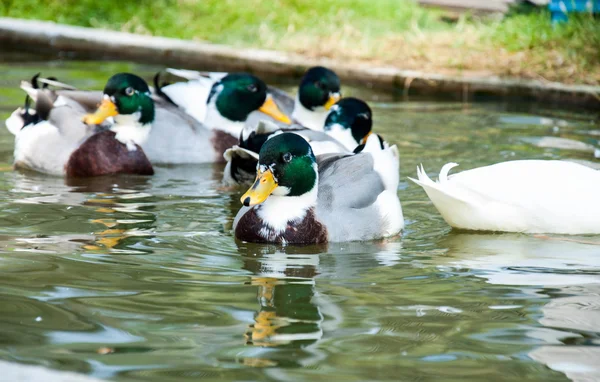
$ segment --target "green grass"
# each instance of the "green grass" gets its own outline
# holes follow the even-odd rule
[[[275,49],[318,57],[329,57],[351,62],[371,62],[428,71],[496,74],[594,84],[600,83],[600,23],[589,15],[574,16],[568,24],[553,27],[547,12],[518,13],[502,20],[472,20],[464,15],[455,23],[449,23],[440,18],[442,12],[423,8],[408,0],[167,0],[150,1],[82,0],[3,0],[0,7],[0,15],[5,16],[50,20],[68,24],[103,28],[139,33],[205,41],[236,46]]]

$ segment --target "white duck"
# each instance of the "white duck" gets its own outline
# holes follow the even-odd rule
[[[418,180],[410,179],[424,188],[429,197],[447,223],[451,226],[459,229],[493,231],[533,233],[588,234],[600,234],[600,172],[576,163],[564,161],[529,160],[516,160],[474,169],[448,176],[448,172],[458,164],[450,163],[443,166],[437,182],[432,181],[425,172],[422,166],[417,169]]]

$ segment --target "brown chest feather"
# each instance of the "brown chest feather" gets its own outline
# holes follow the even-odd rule
[[[278,243],[301,244],[318,244],[327,242],[327,231],[325,226],[321,223],[317,221],[313,209],[308,210],[303,220],[300,221],[288,222],[286,229],[283,231],[275,231],[263,222],[256,212],[256,208],[251,208],[239,221],[235,230],[235,236],[240,240],[248,242],[263,243]]]
[[[128,151],[126,145],[116,140],[114,132],[108,131],[104,131],[94,135],[86,140],[79,148],[72,153],[66,166],[66,173],[67,177],[87,177],[114,174],[124,174],[153,175],[154,171],[142,148],[136,144],[137,151]]]

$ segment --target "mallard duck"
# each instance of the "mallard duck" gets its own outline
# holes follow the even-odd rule
[[[27,104],[24,110],[17,110],[6,124],[15,135],[15,167],[31,169],[40,172],[71,177],[83,177],[122,173],[146,175],[153,175],[153,168],[139,145],[147,137],[154,114],[154,105],[150,97],[149,88],[142,79],[132,74],[120,73],[111,77],[105,87],[100,105],[94,114],[85,114],[89,109],[89,103],[96,96],[88,92],[70,93],[68,98],[48,89],[41,89],[24,82],[21,87],[36,101],[35,115]],[[96,127],[109,117],[113,117],[115,122],[109,129],[97,131]],[[18,126],[18,115],[22,115],[23,126]]]
[[[248,75],[230,75],[224,77],[221,81],[214,84],[208,110],[213,116],[212,120],[221,121],[214,130],[197,121],[163,94],[154,94],[150,96],[154,104],[155,114],[151,129],[147,138],[141,145],[148,159],[153,163],[158,164],[224,162],[223,152],[238,142],[239,134],[244,125],[243,121],[252,110],[260,109],[272,115],[286,117],[278,109],[274,102],[266,96],[266,85],[258,78]],[[88,103],[97,104],[102,100],[102,92],[88,91],[80,91],[68,85],[52,81],[52,84],[63,88],[54,93],[64,98],[79,100],[85,98]],[[47,78],[40,81],[48,82]]]
[[[320,66],[309,68],[301,80],[298,92],[295,98],[294,107],[292,114],[292,119],[297,123],[308,128],[315,130],[322,130],[330,108],[339,101],[341,97],[340,84],[340,79],[334,71]]]
[[[383,150],[375,150],[354,155],[348,154],[327,154],[316,158],[308,142],[299,135],[291,133],[281,133],[266,141],[260,151],[255,183],[241,198],[243,206],[236,216],[233,226],[236,238],[243,241],[301,244],[367,240],[397,235],[404,226],[402,211],[397,194],[397,188],[399,179],[396,146]],[[378,141],[369,139],[367,145],[378,145]]]
[[[458,164],[450,163],[443,166],[440,172],[438,181],[434,182],[428,177],[422,166],[417,169],[417,180],[411,179],[423,188],[449,226],[461,229],[531,233],[600,234],[600,203],[598,199],[598,190],[600,190],[600,172],[576,163],[564,161],[530,160],[516,160],[473,169],[448,176],[449,171]]]
[[[156,91],[159,97],[180,107],[196,118],[200,116],[192,114],[190,110],[205,108],[201,114],[205,114],[204,121],[195,121],[200,125],[192,129],[177,125],[168,120],[154,122],[152,133],[143,147],[151,161],[155,163],[196,163],[217,161],[222,163],[224,151],[236,144],[248,117],[253,111],[259,111],[275,119],[286,123],[290,122],[289,118],[281,112],[271,97],[267,93],[267,86],[261,79],[249,74],[227,74],[217,81],[213,81],[206,99],[194,97],[194,89],[189,88],[194,81],[188,82],[188,92],[181,93],[182,85],[176,84],[161,87]],[[212,144],[213,150],[205,150],[207,138],[204,134],[198,134],[199,129],[212,131],[209,140]],[[177,86],[178,91],[171,91],[170,86]]]
[[[295,123],[315,130],[322,130],[328,110],[340,99],[340,81],[335,72],[323,67],[311,67],[305,74],[302,79],[295,99],[282,90],[272,87],[268,87],[268,94],[285,114],[291,115]],[[199,121],[211,126],[217,122],[208,112],[207,106],[211,87],[229,74],[221,72],[201,72],[170,68],[166,71],[189,81],[165,85],[159,84],[158,73],[155,79],[156,92],[163,94]],[[264,113],[251,113],[252,124],[264,119],[265,115],[285,124],[292,122],[276,114]]]
[[[364,101],[350,97],[342,99],[332,106],[326,119],[323,131],[315,131],[299,125],[294,125],[282,128],[266,121],[261,121],[254,127],[247,125],[240,136],[239,143],[226,151],[224,155],[227,162],[223,179],[226,185],[251,183],[254,178],[258,154],[265,141],[274,134],[282,132],[292,132],[301,136],[309,142],[315,156],[330,153],[350,153],[356,150],[360,151],[364,148],[364,144],[371,133],[372,125],[372,111]],[[378,136],[382,141],[382,146],[384,141]]]

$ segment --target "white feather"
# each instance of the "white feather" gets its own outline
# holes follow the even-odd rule
[[[296,121],[303,126],[313,130],[319,131],[323,131],[323,128],[328,112],[324,107],[318,107],[314,110],[310,110],[304,107],[300,101],[298,94],[295,99],[294,108],[292,114],[292,119]]]
[[[110,128],[111,131],[115,132],[115,138],[122,143],[126,145],[129,151],[136,151],[136,145],[143,145],[148,139],[149,134],[151,130],[151,124],[142,125],[138,121],[140,112],[128,115],[120,115],[115,116],[115,123]]]
[[[404,227],[404,219],[400,201],[397,194],[399,181],[399,154],[396,144],[390,147],[382,150],[379,143],[379,139],[375,134],[371,134],[366,142],[365,149],[373,156],[374,162],[374,169],[379,175],[384,183],[385,189],[379,196],[375,203],[382,221],[387,223],[382,225],[381,231],[384,238],[398,234]]]
[[[188,81],[189,82],[179,82],[166,86],[161,89],[172,101],[183,109],[200,123],[205,122],[207,100],[214,81],[210,79],[201,77],[200,79]]]
[[[341,125],[336,123],[332,125],[330,129],[326,131],[327,134],[339,142],[351,152],[358,146],[358,144],[352,135],[351,129],[345,128]]]
[[[429,197],[447,223],[453,227],[464,229],[534,233],[591,234],[600,234],[600,200],[597,195],[600,188],[600,172],[575,163],[564,161],[521,160],[500,163],[463,172],[451,176],[447,175],[449,170],[457,164],[449,163],[443,167],[438,182],[433,182],[426,174],[422,167],[417,170],[418,180],[410,179],[424,188]]]
[[[77,148],[88,133],[84,128],[79,131],[81,132],[73,131],[73,136],[62,134],[58,128],[47,121],[42,121],[34,125],[29,126],[19,131],[15,138],[14,161],[17,166],[32,169],[40,172],[59,176],[64,174],[64,167],[73,151]]]
[[[289,221],[299,221],[304,218],[308,209],[316,205],[318,187],[315,186],[311,191],[300,196],[284,196],[272,195],[263,203],[258,207],[257,212],[258,216],[275,231],[278,233],[284,232],[287,227]]]
[[[23,112],[23,108],[18,108],[9,116],[5,122],[6,127],[12,134],[16,136],[23,127],[24,125],[24,121],[22,117]],[[35,113],[35,110],[29,109],[29,112]]]
[[[229,73],[225,72],[202,72],[191,70],[183,69],[167,68],[166,71],[172,74],[188,80],[194,80],[206,78],[212,79],[214,81],[218,81],[224,77]]]

